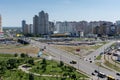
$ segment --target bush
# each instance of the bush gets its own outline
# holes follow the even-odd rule
[[[42,61],[42,64],[47,64],[45,57]]]
[[[21,53],[20,57],[21,55],[21,59],[22,58],[28,57],[28,54]]]
[[[28,63],[32,65],[34,65],[34,61],[35,60],[31,59],[27,61],[29,62]]]
[[[60,61],[60,67],[64,66],[64,65],[63,61]]]
[[[16,57],[18,57],[18,54],[16,53],[13,55]]]
[[[29,74],[29,80],[34,80],[34,75],[33,74]]]

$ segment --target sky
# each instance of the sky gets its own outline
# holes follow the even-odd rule
[[[6,26],[7,27],[12,26],[16,27],[16,26],[20,27],[21,25],[21,21],[25,19],[28,24],[32,24],[33,20],[33,16],[38,14],[41,10],[43,10],[47,13],[49,14],[49,21],[80,21],[84,20],[89,22],[90,21],[100,21],[98,20],[110,21],[115,22],[116,20],[120,20],[120,0],[0,0],[0,13],[2,16],[2,26]]]

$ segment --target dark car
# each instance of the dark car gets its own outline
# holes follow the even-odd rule
[[[92,73],[90,74],[95,76],[95,73]]]
[[[98,73],[98,71],[96,70],[93,71],[96,73]]]
[[[46,49],[46,46],[44,46],[44,49]]]
[[[120,73],[116,73],[116,75],[120,76]]]
[[[92,61],[89,62],[92,63]]]
[[[72,64],[76,64],[77,62],[73,60],[69,63]]]

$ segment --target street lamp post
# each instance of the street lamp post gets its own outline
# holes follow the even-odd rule
[[[79,69],[79,57],[78,59],[78,71]]]
[[[62,57],[60,53],[60,62],[62,59]]]
[[[100,61],[98,67],[98,73],[99,75],[100,69],[100,68],[102,61]],[[99,76],[98,76],[98,80],[99,80]]]

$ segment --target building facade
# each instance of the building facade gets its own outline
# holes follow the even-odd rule
[[[33,32],[33,25],[31,24],[26,24],[26,21],[24,19],[22,22],[22,30],[23,34],[32,34]]]
[[[0,32],[2,32],[2,18],[0,14]]]
[[[38,33],[41,34],[45,34],[45,35],[49,33],[48,28],[49,30],[49,22],[48,17],[48,13],[46,13],[43,11],[42,10],[39,14],[39,22]]]
[[[33,24],[34,34],[40,34],[45,35],[49,34],[49,18],[48,13],[46,13],[43,11],[39,12],[39,13],[38,17],[36,14],[33,19]]]
[[[22,30],[23,34],[26,34],[26,21],[24,20],[22,20]]]
[[[39,22],[39,18],[36,14],[33,18],[33,33],[36,34],[40,34],[38,32]]]
[[[70,22],[64,21],[66,22],[56,22],[55,29],[56,27],[56,32],[59,33],[68,33],[72,35],[77,32],[75,32],[75,27],[74,22]]]

